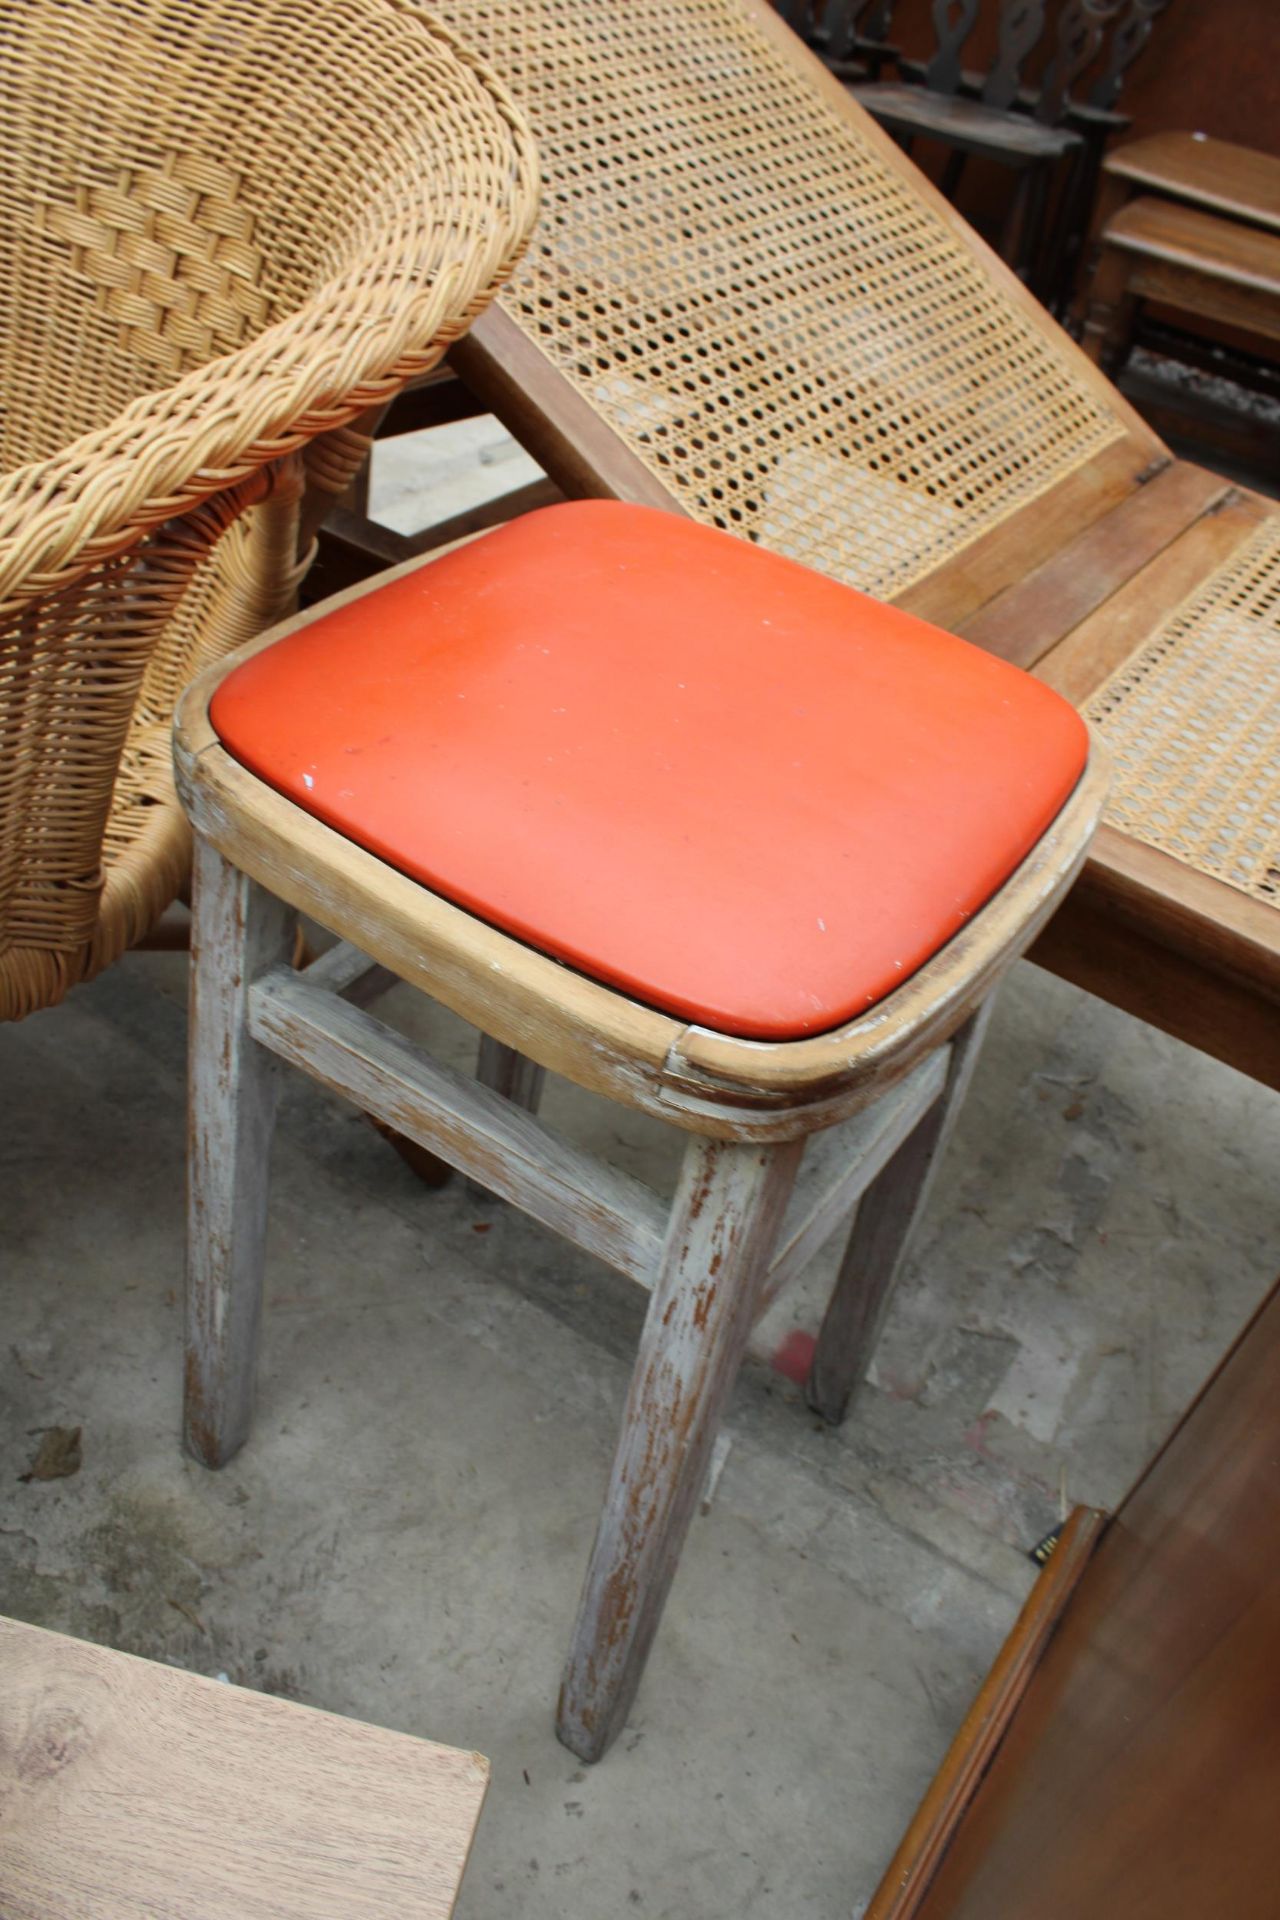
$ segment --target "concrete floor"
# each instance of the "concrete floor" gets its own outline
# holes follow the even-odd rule
[[[844,1920],[861,1910],[1035,1574],[1024,1553],[1072,1502],[1114,1504],[1280,1269],[1280,1099],[1027,965],[1015,970],[872,1374],[843,1430],[822,1430],[787,1373],[795,1333],[815,1326],[823,1272],[781,1305],[740,1383],[714,1502],[696,1522],[629,1729],[600,1768],[585,1770],[553,1740],[551,1710],[643,1307],[627,1284],[461,1182],[428,1192],[355,1114],[295,1076],[289,1083],[275,1154],[265,1359],[256,1432],[242,1457],[216,1477],[180,1457],[178,1446],[185,963],[179,955],[135,955],[52,1012],[0,1030],[0,1182],[0,1611],[490,1755],[494,1780],[459,1910],[465,1920],[748,1915]],[[554,1083],[548,1116],[659,1185],[674,1175],[675,1137]],[[43,1427],[83,1426],[83,1467],[73,1478],[21,1482]],[[398,988],[385,1009],[456,1060],[471,1058],[475,1036]]]

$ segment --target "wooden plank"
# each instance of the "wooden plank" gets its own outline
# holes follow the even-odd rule
[[[311,986],[336,994],[355,1006],[367,1008],[397,983],[397,976],[346,942],[340,942],[307,967],[303,976]],[[431,1187],[439,1187],[447,1183],[453,1171],[447,1163],[432,1155],[373,1115],[365,1115],[371,1124],[400,1156],[422,1182]]]
[[[504,1045],[487,1034],[482,1034],[479,1041],[476,1076],[479,1083],[526,1111],[535,1114],[539,1111],[545,1083],[545,1069],[515,1049]],[[472,1191],[481,1194],[485,1190],[472,1182]]]
[[[1107,824],[1095,836],[1083,879],[1131,922],[1162,931],[1172,945],[1212,966],[1235,970],[1270,995],[1280,1000],[1280,913],[1238,888],[1187,866],[1184,862]]]
[[[376,992],[386,990],[395,982],[396,976],[347,941],[338,941],[328,951],[311,962],[301,975],[310,985],[344,997],[352,998],[355,1004],[366,1005]],[[374,992],[365,992],[367,982],[373,986]]]
[[[1142,567],[1173,543],[1188,527],[1223,504],[1232,493],[1228,481],[1192,465],[1180,461],[1166,468],[1098,519],[1046,561],[987,602],[978,612],[960,621],[955,630],[978,645],[1023,668],[1031,669],[1063,636],[1100,607]]]
[[[476,1078],[479,1082],[526,1111],[536,1114],[541,1101],[546,1071],[514,1049],[504,1046],[487,1035],[481,1035]]]
[[[866,1188],[875,1180],[941,1094],[947,1078],[950,1049],[946,1045],[927,1058],[913,1073],[875,1104],[842,1124],[810,1138],[776,1252],[766,1275],[757,1315],[759,1319],[848,1219]]]
[[[904,610],[956,632],[993,599],[1054,558],[1060,550],[1171,466],[1171,455],[1154,459],[1125,439],[1105,448],[1097,458],[1066,476],[1054,488],[1021,507],[895,598]]]
[[[1132,141],[1110,151],[1104,162],[1105,174],[1134,185],[1143,186],[1280,233],[1280,156],[1191,132],[1169,131]]]
[[[1068,633],[1036,662],[1036,675],[1080,707],[1111,673],[1165,624],[1171,613],[1221,566],[1274,509],[1254,495],[1231,489]]]
[[[1106,1519],[1097,1509],[1075,1509],[1048,1564],[1043,1570],[951,1746],[865,1914],[865,1920],[913,1920],[952,1838],[1006,1734],[1029,1683],[1094,1552]]]
[[[1130,201],[1111,219],[1103,243],[1139,257],[1185,267],[1237,287],[1254,290],[1275,300],[1280,291],[1280,236],[1259,231],[1256,227],[1157,197],[1141,196]]]
[[[0,1631],[0,1910],[12,1920],[139,1920],[178,1914],[189,1920],[445,1920],[452,1914],[489,1779],[484,1758],[3,1619]]]
[[[1273,341],[1280,337],[1280,276],[1268,284],[1259,276],[1251,280],[1241,271],[1229,275],[1202,266],[1138,254],[1126,255],[1130,268],[1125,281],[1125,296],[1141,298],[1199,316],[1224,326],[1242,329]],[[1280,241],[1270,242],[1280,252]]]
[[[651,1284],[666,1226],[667,1210],[660,1198],[636,1179],[597,1160],[491,1090],[433,1060],[403,1036],[286,969],[277,969],[253,987],[250,996],[250,1030],[260,1043],[605,1262],[646,1285]]]
[[[1107,826],[1095,839],[1093,856],[1066,902],[1029,951],[1030,959],[1141,1019],[1223,1061],[1262,1083],[1280,1090],[1280,914],[1237,889],[1199,873]]]
[[[688,1145],[629,1391],[606,1501],[594,1545],[561,1688],[557,1730],[560,1739],[584,1760],[597,1760],[620,1730],[639,1683],[693,1512],[702,1492],[720,1416],[743,1356],[767,1262],[799,1161],[800,1142],[771,1147],[693,1140]]]
[[[495,302],[450,352],[450,364],[569,497],[609,497],[684,515],[685,508],[649,467],[633,453],[604,417],[553,365],[519,325]]]
[[[1233,974],[1198,963],[1152,935],[1147,928],[1127,924],[1075,895],[1030,951],[1032,961],[1148,1024],[1230,1066],[1259,1083],[1280,1092],[1280,1013],[1274,999]]]
[[[1146,1920],[1155,1916],[1230,1916],[1230,1920],[1275,1920],[1275,1809],[1280,1793],[1280,1457],[1280,1291],[1275,1290],[1120,1507],[1103,1535],[919,1909],[919,1920]]]

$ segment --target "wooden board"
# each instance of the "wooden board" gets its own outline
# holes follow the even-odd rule
[[[1274,299],[1280,291],[1280,237],[1198,209],[1146,195],[1133,199],[1117,213],[1106,228],[1105,243],[1129,253],[1180,264],[1244,287],[1254,288]]]
[[[1081,706],[1113,671],[1163,626],[1171,613],[1203,582],[1212,577],[1271,511],[1269,504],[1252,495],[1228,489],[1143,566],[1140,562],[1096,610],[1064,629],[1057,645],[1041,653],[1036,662],[1036,674],[1074,703]]]
[[[1170,131],[1131,142],[1110,152],[1103,166],[1107,175],[1280,232],[1280,157],[1192,132]]]
[[[1181,461],[1159,472],[1039,565],[1032,567],[972,614],[956,623],[956,632],[1024,668],[1034,668],[1064,636],[1107,603],[1121,586],[1194,524],[1224,503],[1231,491],[1226,480]]]
[[[1047,493],[1022,506],[898,596],[894,602],[919,617],[956,631],[1000,594],[1042,566],[1134,494],[1152,484],[1173,465],[1170,455],[1157,456],[1125,439],[1106,447],[1098,457],[1072,473]]]
[[[683,514],[679,500],[631,450],[599,411],[560,373],[516,322],[495,303],[479,319],[450,353],[450,363],[568,497],[611,498]]]
[[[1086,868],[1067,902],[1030,950],[1031,959],[1266,1084],[1280,1089],[1280,914],[1240,891],[1106,825],[1097,834]]]
[[[1098,1510],[1079,1508],[1072,1514],[1046,1568],[1042,1571],[927,1792],[867,1911],[864,1920],[912,1920],[955,1830],[1011,1724],[1028,1684],[1096,1547],[1106,1517]]]
[[[0,1626],[0,1913],[13,1920],[338,1920],[442,1920],[451,1915],[487,1787],[489,1765],[480,1755],[440,1746],[2,1619]]]
[[[1171,1916],[1272,1920],[1276,1912],[1275,1812],[1280,1796],[1280,1408],[1274,1387],[1280,1366],[1280,1289],[1268,1299],[1105,1531],[980,1785],[935,1857],[927,1891],[910,1905],[892,1905],[888,1881],[867,1920],[1082,1920],[1171,1920]]]
[[[271,971],[249,990],[249,1031],[257,1043],[307,1072],[397,1131],[617,1269],[648,1285],[662,1245],[667,1209],[658,1196],[637,1179],[569,1141],[503,1095],[433,1059],[404,1036],[285,967]]]

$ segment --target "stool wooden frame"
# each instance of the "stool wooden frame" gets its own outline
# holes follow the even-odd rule
[[[807,1260],[858,1211],[820,1338],[809,1393],[821,1412],[838,1419],[871,1349],[881,1314],[973,1066],[992,987],[1053,912],[1080,866],[1104,800],[1106,774],[1096,745],[1072,797],[999,893],[901,989],[837,1032],[775,1044],[733,1038],[654,1010],[575,973],[428,891],[269,788],[221,747],[207,713],[223,674],[270,640],[259,640],[197,681],[180,702],[176,726],[177,784],[196,831],[186,1445],[209,1465],[223,1464],[244,1441],[250,1424],[277,1065],[286,1059],[650,1290],[651,1300],[561,1693],[558,1734],[583,1759],[597,1759],[624,1722],[705,1476],[720,1415],[756,1319]],[[556,1134],[532,1113],[542,1068],[673,1124],[689,1135],[674,1205]],[[358,1005],[395,979],[407,981],[476,1025],[486,1037],[482,1084],[444,1067]],[[341,943],[297,975],[290,964],[298,909],[335,932]],[[360,599],[366,584],[325,607]],[[304,613],[272,638],[317,617]]]

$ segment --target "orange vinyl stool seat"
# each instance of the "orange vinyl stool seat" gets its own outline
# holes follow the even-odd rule
[[[256,776],[351,840],[492,925],[649,1005],[734,1036],[785,1041],[835,1028],[894,991],[990,899],[1039,839],[1078,783],[1088,752],[1087,730],[1066,700],[992,655],[783,558],[691,521],[615,502],[575,502],[535,512],[314,620],[243,663],[216,690],[209,714],[223,746]]]

